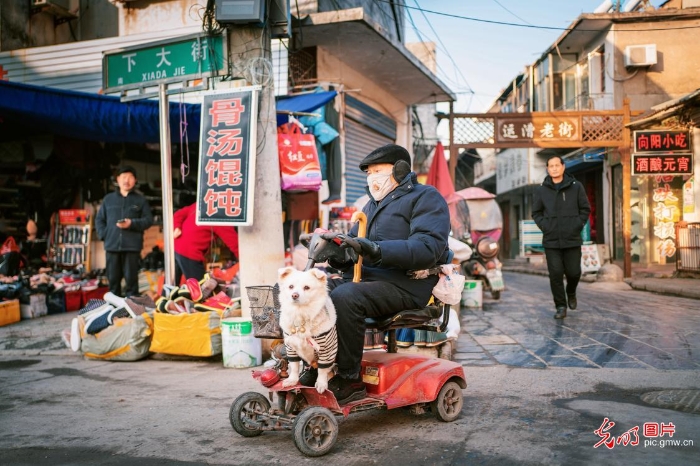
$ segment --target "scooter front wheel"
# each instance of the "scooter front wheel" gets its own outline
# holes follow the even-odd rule
[[[499,290],[492,290],[491,293],[492,298],[495,300],[499,300],[501,297],[501,291]]]
[[[436,399],[431,404],[431,409],[439,421],[452,422],[460,415],[463,405],[463,396],[461,387],[455,381],[449,381],[443,385]]]
[[[316,457],[321,456],[327,453],[334,445],[337,439],[338,431],[338,426],[335,417],[331,411],[326,408],[318,406],[311,406],[302,410],[299,415],[295,418],[293,425],[293,436],[295,445],[305,456]]]
[[[234,430],[239,434],[245,437],[255,437],[263,433],[262,427],[261,414],[268,412],[271,406],[267,398],[261,394],[256,392],[246,392],[236,398],[231,407],[229,415],[230,422]]]

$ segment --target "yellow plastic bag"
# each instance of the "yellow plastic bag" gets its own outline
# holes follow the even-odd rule
[[[174,315],[158,312],[154,313],[154,331],[150,349],[152,352],[177,355],[206,357],[221,354],[222,348],[221,331],[220,327],[221,313],[217,311],[199,312],[189,314],[182,314]]]

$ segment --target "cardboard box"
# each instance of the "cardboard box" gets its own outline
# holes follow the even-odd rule
[[[21,319],[30,319],[40,317],[48,314],[48,311],[46,299],[46,295],[41,293],[30,295],[30,303],[26,305],[21,303],[20,308]]]
[[[0,302],[0,326],[11,324],[20,321],[20,305],[19,300],[15,299],[15,300],[4,301]]]

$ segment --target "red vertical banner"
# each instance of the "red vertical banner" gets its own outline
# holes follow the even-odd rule
[[[253,221],[253,203],[255,175],[257,112],[257,98],[260,86],[222,90],[206,93],[203,98],[201,123],[196,224],[201,225],[251,225]]]

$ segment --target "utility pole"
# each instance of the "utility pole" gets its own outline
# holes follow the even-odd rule
[[[228,45],[234,69],[242,70],[250,66],[255,66],[255,70],[269,69],[270,75],[257,76],[262,82],[249,82],[245,84],[263,84],[260,94],[258,117],[257,141],[252,141],[257,147],[254,194],[254,215],[252,226],[238,226],[239,242],[240,279],[243,317],[250,317],[250,306],[246,291],[246,286],[273,285],[277,282],[277,270],[284,265],[284,243],[282,223],[280,173],[277,146],[276,110],[271,61],[271,45],[270,36],[261,28],[238,25],[228,31]],[[270,67],[262,67],[251,65],[253,59],[270,60]],[[272,340],[263,340],[263,352],[269,352],[269,346],[264,345]],[[246,77],[256,76],[256,73],[246,73]]]

